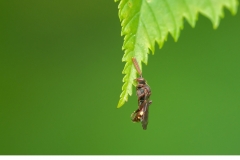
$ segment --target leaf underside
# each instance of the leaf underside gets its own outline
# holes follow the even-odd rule
[[[147,65],[148,58],[148,54],[150,50],[154,53],[154,45],[156,40],[160,48],[162,47],[167,38],[169,32],[176,42],[179,37],[181,28],[183,30],[183,23],[184,17],[192,27],[195,27],[196,22],[198,18],[198,12],[210,19],[213,24],[213,28],[217,28],[219,24],[221,18],[225,17],[224,16],[223,8],[225,7],[230,10],[232,14],[236,14],[237,10],[238,2],[237,0],[120,0],[119,6],[119,16],[121,23],[122,28],[121,35],[124,36],[124,43],[122,48],[125,52],[122,61],[126,62],[124,69],[122,73],[125,74],[123,81],[122,91],[119,102],[117,108],[120,108],[128,99],[128,95],[132,96],[132,85],[135,85],[134,80],[137,76],[137,72],[133,65],[132,61],[132,57],[136,58],[139,64],[140,68],[142,68],[141,61]],[[115,0],[115,2],[119,1],[119,0]]]

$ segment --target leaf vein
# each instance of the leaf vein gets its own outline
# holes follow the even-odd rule
[[[140,14],[140,11],[138,11],[134,16],[130,18],[130,19],[126,24],[123,29],[124,31],[125,29],[131,22],[132,21]]]
[[[167,1],[168,0],[164,0],[162,1],[166,3],[165,4],[169,11],[171,15],[172,20],[174,24],[174,28],[177,29],[177,24],[176,19],[175,19],[172,11]]]
[[[186,0],[183,0],[183,2],[186,6],[187,11],[191,19],[192,19],[192,15],[189,8],[188,3],[187,5]]]
[[[126,6],[126,5],[128,2],[129,1],[125,1],[125,4],[123,4],[122,10],[124,10]]]
[[[127,44],[128,43],[130,39],[132,39],[135,34],[132,34],[132,35],[127,38],[129,39],[126,39],[124,43]]]
[[[147,38],[149,42],[150,45],[151,43],[151,41],[149,36],[148,31],[144,22],[141,18],[140,20],[143,25],[144,30],[147,36]]]
[[[156,16],[153,10],[152,11],[152,7],[146,2],[149,9],[150,9],[151,13],[152,14],[155,21],[154,22],[156,23],[157,27],[156,27],[158,31],[158,32],[160,35],[161,38],[161,31],[159,25],[158,25]]]

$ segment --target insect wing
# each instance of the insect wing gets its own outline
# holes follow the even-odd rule
[[[146,103],[145,104],[143,107],[143,111],[144,113],[142,117],[142,123],[141,121],[143,129],[146,130],[147,129],[148,121],[149,107],[152,102],[150,101],[149,101]]]
[[[139,111],[141,110],[138,109],[131,114],[131,118],[133,122],[139,122],[141,120],[137,117],[139,117]]]

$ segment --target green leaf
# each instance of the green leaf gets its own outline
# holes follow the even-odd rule
[[[137,73],[135,69],[131,60],[132,56],[136,58],[139,64],[140,68],[142,67],[141,62],[145,63],[147,65],[148,58],[148,54],[150,50],[154,53],[154,47],[155,41],[158,43],[160,48],[162,47],[167,38],[169,32],[176,42],[179,37],[181,31],[179,30],[183,29],[183,22],[184,18],[188,21],[191,26],[194,27],[196,23],[198,16],[198,12],[210,19],[213,24],[213,28],[217,28],[220,22],[220,18],[224,18],[223,8],[225,7],[230,10],[232,14],[236,14],[237,10],[238,2],[237,0],[121,0],[119,4],[119,16],[121,23],[122,28],[121,35],[124,36],[124,43],[122,48],[125,52],[122,61],[127,62],[122,73],[126,74],[123,79],[124,85],[123,83],[122,91],[119,102],[117,108],[120,108],[128,99],[128,95],[132,95],[132,85],[134,84],[134,80],[137,76]]]

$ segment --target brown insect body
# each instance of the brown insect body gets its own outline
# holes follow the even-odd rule
[[[141,122],[142,124],[143,129],[146,130],[147,128],[148,123],[148,119],[149,107],[152,102],[153,101],[145,100],[146,101],[142,102],[138,109],[132,113],[131,118],[132,116],[132,121],[135,122]]]
[[[147,83],[146,82],[144,78],[141,77],[136,79],[138,83],[136,87],[137,92],[136,90],[136,92],[138,97],[138,105],[142,105],[141,104],[144,100],[149,99],[149,98],[151,94],[151,90]]]
[[[134,65],[136,69],[140,76],[140,77],[135,80],[138,82],[138,83],[136,87],[136,93],[138,97],[138,109],[134,111],[131,115],[132,121],[135,122],[139,122],[141,121],[143,129],[145,130],[147,129],[148,121],[148,117],[149,107],[152,102],[153,101],[149,100],[151,94],[151,90],[149,86],[146,82],[146,80],[142,77],[142,73],[135,58],[132,58],[133,62]]]

